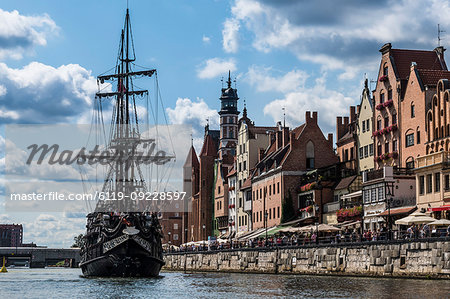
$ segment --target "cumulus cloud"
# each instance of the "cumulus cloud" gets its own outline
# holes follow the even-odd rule
[[[212,58],[207,60],[198,68],[197,73],[198,77],[202,79],[208,79],[212,78],[228,73],[229,70],[233,72],[237,69],[235,61],[233,58],[227,59],[216,58]]]
[[[175,108],[167,108],[166,112],[169,118],[169,122],[172,124],[186,124],[191,125],[195,133],[199,133],[203,132],[203,131],[208,119],[211,127],[219,127],[219,118],[217,110],[210,109],[206,102],[202,99],[197,98],[197,100],[193,101],[188,98],[178,98],[176,104]]]
[[[91,109],[94,94],[97,89],[95,78],[91,76],[91,72],[76,64],[63,65],[57,68],[36,62],[33,62],[19,69],[9,68],[5,63],[0,63],[0,81],[6,90],[6,94],[0,95],[0,121],[4,123],[16,122],[25,123],[69,122],[75,119],[84,112]]]
[[[258,92],[275,91],[283,92],[284,93],[296,90],[304,86],[305,82],[309,75],[305,72],[300,70],[293,70],[281,76],[277,77],[271,76],[269,73],[274,70],[269,67],[264,67],[252,65],[249,69],[246,75],[246,79],[250,85],[252,85]]]
[[[10,12],[0,9],[0,19],[2,20],[2,24],[0,27],[0,59],[6,58],[21,59],[25,53],[30,52],[36,46],[45,46],[49,35],[57,33],[58,28],[54,21],[46,14],[39,16],[26,16],[22,15],[16,10]]]
[[[85,232],[86,218],[76,218],[68,217],[62,213],[55,213],[53,214],[39,214],[36,218],[26,221],[22,221],[24,229],[24,242],[33,242],[39,245],[44,245],[55,248],[69,248],[74,242],[73,238],[78,235]]]
[[[357,72],[364,68],[375,68],[373,61],[377,62],[379,46],[387,42],[392,42],[394,47],[406,48],[433,49],[436,39],[436,24],[440,23],[444,28],[450,28],[450,20],[444,12],[449,11],[450,5],[448,1],[436,0],[429,0],[412,2],[404,0],[400,1],[389,0],[379,1],[358,1],[354,0],[345,2],[321,0],[317,1],[240,0],[235,0],[231,10],[231,16],[224,25],[224,33],[228,21],[236,23],[233,33],[237,35],[245,29],[249,32],[248,36],[252,36],[252,45],[256,49],[265,53],[279,48],[291,51],[301,60],[310,61],[322,65],[325,69],[338,70],[344,70],[344,74],[338,78],[343,79],[354,78]]]
[[[225,52],[232,53],[236,53],[238,49],[238,33],[240,25],[238,20],[231,18],[227,19],[224,23],[224,27],[222,31],[223,43],[223,48]]]
[[[194,146],[198,153],[203,143],[204,126],[206,125],[208,118],[211,129],[219,128],[219,116],[217,110],[211,109],[206,102],[202,99],[197,98],[194,102],[188,98],[178,98],[175,108],[167,108],[166,112],[169,118],[169,122],[172,124],[186,124],[192,126],[192,135]]]
[[[284,94],[282,98],[276,99],[268,104],[264,108],[264,114],[272,117],[276,121],[283,119],[283,113],[282,108],[285,108],[286,123],[290,126],[295,127],[299,125],[305,121],[305,111],[319,111],[318,121],[321,127],[324,132],[333,132],[334,128],[336,115],[345,115],[348,111],[348,107],[354,103],[354,99],[350,98],[339,92],[327,89],[325,82],[325,75],[315,80],[314,87],[302,87]]]

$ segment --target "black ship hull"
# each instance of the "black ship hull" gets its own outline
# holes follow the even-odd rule
[[[164,263],[162,259],[153,256],[141,248],[142,247],[132,240],[129,240],[122,244],[121,244],[109,252],[94,258],[81,262],[80,265],[84,276],[111,277],[157,277]]]

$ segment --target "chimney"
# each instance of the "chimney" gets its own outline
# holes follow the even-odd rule
[[[361,107],[360,105],[357,105],[357,115],[361,114],[360,113]]]
[[[352,122],[356,121],[356,107],[354,106],[350,106],[350,123],[354,123]]]
[[[344,117],[344,122],[343,126],[344,130],[343,134],[345,134],[348,130],[349,121],[349,117]]]
[[[262,148],[259,149],[258,158],[258,162],[260,162],[264,157],[264,151],[266,151]]]
[[[446,49],[442,46],[438,46],[440,47],[436,47],[434,50],[437,54],[439,58],[442,61],[440,62],[444,61],[444,53]]]
[[[311,112],[310,111],[306,111],[305,120],[306,124],[307,122],[308,124],[311,117]]]
[[[276,148],[277,150],[282,147],[282,141],[283,143],[282,136],[282,129],[281,122],[278,122],[277,125],[277,129],[275,133],[276,144]]]
[[[342,117],[338,116],[336,119],[336,128],[337,140],[338,140],[342,137],[343,133],[342,126]]]
[[[283,127],[282,130],[282,146],[285,147],[289,142],[289,128],[287,127]]]
[[[293,147],[293,143],[295,138],[295,134],[292,130],[291,132],[289,132],[290,137],[289,139],[290,149],[291,151]]]
[[[330,144],[331,148],[333,148],[333,134],[332,133],[328,133],[328,139],[327,139]]]
[[[392,47],[391,43],[387,43],[385,44],[381,47],[379,51],[384,55],[384,54],[389,52],[390,51]]]
[[[317,124],[318,116],[318,115],[317,111],[314,111],[312,115],[314,116],[312,118],[314,123]]]

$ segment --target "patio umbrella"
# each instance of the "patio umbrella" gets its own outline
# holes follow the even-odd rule
[[[330,225],[324,224],[319,224],[318,227],[318,231],[321,232],[335,232],[341,230],[338,228]]]
[[[437,220],[433,218],[428,216],[424,213],[422,213],[418,211],[415,212],[407,216],[396,221],[395,220],[395,224],[406,225],[417,224],[421,224],[430,223]]]
[[[450,220],[444,219],[438,219],[440,220],[436,220],[428,224],[430,225],[441,226],[445,226],[450,225]]]

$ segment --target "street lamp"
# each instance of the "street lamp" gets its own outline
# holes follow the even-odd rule
[[[206,232],[205,234],[206,226],[207,225],[204,225],[202,226],[203,230],[203,249],[205,249],[205,240]]]
[[[391,240],[392,236],[391,237],[392,231],[392,222],[391,215],[390,211],[392,198],[394,195],[394,183],[393,181],[391,182],[385,182],[385,194],[386,202],[388,209],[388,240]]]
[[[265,238],[265,246],[267,246],[267,224],[268,216],[266,208],[266,203],[267,191],[267,187],[264,187],[264,200],[263,204],[264,218]]]

